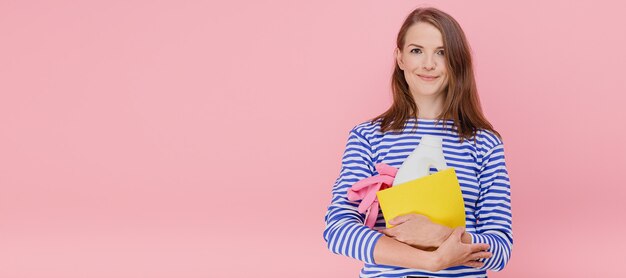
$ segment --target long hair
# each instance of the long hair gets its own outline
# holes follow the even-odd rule
[[[445,128],[447,118],[453,120],[453,124],[460,137],[460,142],[466,139],[474,138],[480,128],[491,131],[501,139],[501,135],[496,131],[483,114],[479,99],[474,75],[470,48],[463,31],[457,21],[448,14],[432,7],[420,7],[411,12],[406,18],[398,33],[396,43],[399,50],[404,50],[406,32],[412,25],[421,22],[429,23],[438,29],[442,34],[445,53],[446,67],[449,75],[442,113],[437,117],[436,122],[443,121]],[[387,111],[369,121],[373,122],[381,118],[381,128],[382,132],[389,130],[402,130],[409,117],[419,117],[418,109],[402,71],[394,58],[394,69],[391,79],[391,86],[393,98],[393,103]]]

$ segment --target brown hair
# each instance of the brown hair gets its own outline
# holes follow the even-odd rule
[[[435,27],[442,33],[446,65],[449,76],[442,113],[438,116],[436,122],[443,121],[445,127],[446,119],[454,120],[454,127],[460,136],[460,141],[474,137],[479,128],[491,131],[501,139],[501,135],[494,129],[483,114],[478,96],[469,45],[463,31],[457,21],[446,13],[431,7],[420,7],[411,12],[406,18],[397,35],[397,47],[402,50],[405,43],[405,36],[409,27],[419,22],[429,23]],[[394,69],[391,80],[391,85],[393,97],[393,103],[387,111],[369,121],[373,122],[381,118],[381,128],[382,132],[389,130],[401,130],[410,116],[417,118],[419,114],[417,106],[402,72],[394,58]]]

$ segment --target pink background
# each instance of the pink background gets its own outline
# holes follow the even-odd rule
[[[250,277],[357,277],[362,262],[330,253],[323,239],[324,216],[350,127],[384,111],[390,103],[389,80],[395,36],[405,16],[418,5],[433,5],[453,15],[464,29],[473,49],[480,97],[487,116],[504,137],[508,168],[511,177],[515,244],[512,259],[503,272],[489,272],[492,277],[618,277],[623,259],[626,205],[624,184],[620,174],[626,165],[625,126],[626,85],[624,81],[626,8],[620,1],[246,1],[0,1],[0,277]]]

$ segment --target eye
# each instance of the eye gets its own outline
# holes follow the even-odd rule
[[[444,51],[442,50],[441,50],[437,52],[439,53],[439,54],[443,56],[444,55]]]
[[[412,49],[410,52],[413,53],[418,53],[418,52],[414,52],[414,50],[420,51],[419,52],[420,53],[421,53],[421,49],[417,48]]]

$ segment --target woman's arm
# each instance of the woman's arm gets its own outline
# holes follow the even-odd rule
[[[343,153],[340,173],[332,189],[332,199],[325,215],[325,228],[323,232],[323,236],[329,250],[334,253],[344,255],[368,263],[374,263],[373,250],[382,234],[364,225],[365,215],[358,212],[359,202],[347,200],[347,191],[355,182],[373,175],[375,167],[372,158],[372,150],[369,143],[357,130],[356,125],[349,133],[344,153]]]
[[[493,253],[493,257],[489,259],[483,260],[485,264],[483,268],[498,271],[502,270],[506,265],[510,258],[513,244],[511,202],[510,195],[510,183],[505,161],[503,142],[493,135],[489,139],[494,142],[491,147],[487,149],[483,156],[479,177],[480,191],[477,203],[477,208],[475,212],[478,223],[477,224],[477,233],[469,233],[473,242],[480,243],[487,243],[491,245],[490,251]]]
[[[483,263],[476,260],[492,257],[492,253],[485,251],[491,247],[487,244],[466,244],[461,242],[461,238],[464,234],[464,228],[460,227],[453,230],[452,234],[448,237],[436,251],[430,252],[414,248],[408,245],[386,236],[380,238],[374,250],[374,258],[377,264],[381,264],[399,266],[407,268],[421,269],[434,272],[454,266],[462,265],[472,267],[482,267]]]
[[[380,232],[401,242],[422,250],[429,251],[434,251],[452,234],[453,229],[444,225],[432,222],[429,217],[421,214],[413,213],[397,216],[389,221],[394,227],[380,230]],[[471,235],[468,233],[464,233],[462,237],[462,243],[472,243]]]
[[[407,268],[422,269],[434,272],[438,270],[436,259],[432,252],[424,251],[410,246],[384,235],[378,240],[374,250],[374,261],[378,264],[398,266]]]

